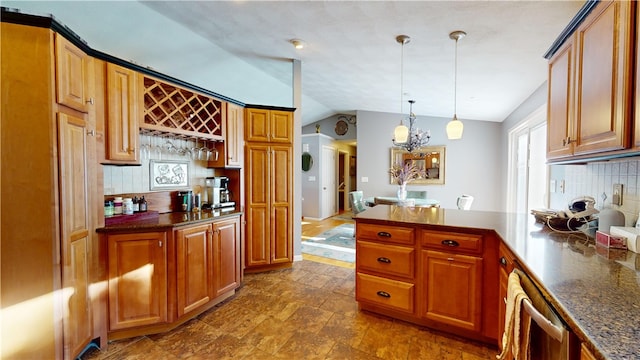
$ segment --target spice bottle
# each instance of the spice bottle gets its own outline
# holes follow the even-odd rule
[[[104,203],[104,216],[106,217],[115,215],[114,214],[114,208],[113,201],[109,200],[106,200]]]
[[[134,195],[133,202],[133,212],[135,213],[139,212],[139,200],[136,195],[135,197]]]
[[[139,211],[142,212],[146,212],[147,210],[147,203],[144,196],[143,195],[139,202]]]
[[[121,215],[123,212],[123,201],[122,197],[115,197],[114,202],[114,215]]]
[[[122,203],[123,213],[123,214],[128,215],[132,215],[133,213],[133,202],[131,198],[125,198]]]

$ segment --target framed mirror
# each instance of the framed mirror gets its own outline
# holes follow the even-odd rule
[[[413,163],[419,168],[425,171],[425,176],[411,181],[407,185],[428,184],[445,184],[445,146],[428,146],[420,148],[416,152],[410,153],[403,149],[391,147],[391,158],[390,167],[396,164],[400,164]],[[390,176],[390,184],[396,184],[391,177]]]
[[[305,172],[309,171],[312,168],[313,164],[313,159],[312,155],[308,152],[304,152],[302,155],[302,170]]]

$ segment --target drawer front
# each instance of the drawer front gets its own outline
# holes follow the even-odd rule
[[[414,291],[415,285],[411,283],[402,282],[361,273],[357,273],[356,282],[356,301],[364,301],[376,305],[392,309],[410,313],[414,313]]]
[[[357,239],[364,239],[412,245],[414,242],[414,228],[408,227],[390,226],[370,224],[365,224],[357,223],[356,233]]]
[[[421,230],[421,237],[422,245],[445,251],[464,251],[476,253],[482,253],[482,235],[444,232],[438,232],[426,230]]]
[[[413,280],[415,271],[415,248],[362,241],[357,241],[356,248],[357,260],[357,271],[364,270],[378,272],[384,275],[392,275],[404,277]]]

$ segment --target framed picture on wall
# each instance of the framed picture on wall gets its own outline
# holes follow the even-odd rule
[[[187,188],[189,185],[189,161],[158,160],[150,160],[150,190],[166,190]]]

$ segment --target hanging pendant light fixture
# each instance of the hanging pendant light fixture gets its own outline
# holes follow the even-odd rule
[[[449,34],[450,39],[455,40],[455,54],[454,77],[454,114],[452,120],[447,124],[446,129],[448,139],[461,139],[462,137],[464,125],[457,117],[457,53],[458,41],[466,36],[466,32],[462,31],[454,31]]]
[[[409,100],[410,108],[408,119],[409,123],[409,128],[404,123],[404,118],[401,118],[400,124],[394,129],[394,137],[392,140],[394,146],[403,148],[409,152],[415,151],[421,147],[426,146],[430,139],[430,131],[428,130],[425,132],[415,127],[415,115],[412,111],[412,107],[416,100]],[[404,51],[404,45],[410,42],[410,37],[406,35],[398,35],[395,40],[402,45],[401,58],[400,105],[400,113],[404,112],[402,108],[404,91],[403,86],[403,73]]]

